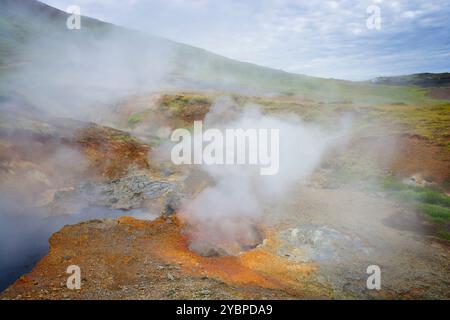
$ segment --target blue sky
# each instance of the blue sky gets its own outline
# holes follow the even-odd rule
[[[234,59],[308,75],[356,80],[370,79],[377,76],[407,74],[421,72],[439,72],[450,71],[450,0],[431,0],[427,1],[409,0],[365,0],[361,1],[339,0],[150,0],[41,0],[64,11],[70,5],[79,5],[82,14],[120,25],[140,30],[205,49]],[[370,15],[366,9],[371,5],[379,6],[382,26],[379,30],[367,28],[366,21]]]

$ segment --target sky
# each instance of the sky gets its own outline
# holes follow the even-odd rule
[[[78,5],[84,15],[198,47],[231,58],[296,73],[322,77],[355,80],[365,80],[380,76],[400,75],[422,72],[450,72],[450,0],[361,0],[205,0],[40,0],[64,11],[71,5]]]

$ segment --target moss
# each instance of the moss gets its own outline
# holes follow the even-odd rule
[[[134,137],[130,135],[124,134],[122,135],[115,135],[111,136],[111,139],[115,141],[131,142],[135,142],[137,141],[135,137]]]
[[[162,107],[171,109],[173,108],[177,109],[178,108],[183,108],[187,106],[194,105],[209,105],[213,102],[211,98],[203,95],[187,94],[179,94],[177,95],[166,95],[162,98],[161,105]]]
[[[139,112],[133,114],[129,117],[127,122],[129,127],[133,128],[134,127],[138,124],[143,121],[149,116],[150,112],[151,111],[148,110]]]
[[[141,115],[139,114],[135,114],[131,115],[128,119],[128,125],[131,127],[135,126],[135,125],[141,121]]]
[[[444,239],[450,241],[450,232],[446,230],[440,230],[439,229],[438,234],[439,237]]]

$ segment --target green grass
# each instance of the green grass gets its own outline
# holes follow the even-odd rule
[[[189,108],[189,106],[198,105],[209,107],[212,103],[212,98],[203,95],[189,94],[180,94],[178,95],[165,95],[162,100],[160,106],[162,110],[167,111],[173,116],[179,116],[184,112],[185,108]]]
[[[113,141],[131,142],[137,142],[137,139],[134,137],[128,134],[115,134],[110,137]]]
[[[129,127],[133,128],[134,127],[138,124],[144,120],[149,116],[150,112],[149,110],[145,110],[145,111],[138,112],[133,114],[128,118],[127,122]]]
[[[382,179],[382,185],[383,189],[394,193],[398,197],[408,201],[413,201],[435,205],[438,205],[450,208],[450,197],[438,188],[416,186],[403,183],[390,176]]]
[[[450,148],[450,103],[425,104],[405,105],[390,105],[376,106],[369,113],[371,118],[378,119],[383,119],[390,122],[397,128],[405,132],[418,135],[430,141]]]
[[[439,206],[441,205],[435,205],[427,203],[424,203],[420,205],[420,210],[434,222],[440,224],[445,224],[449,222],[450,220],[450,208]]]
[[[445,230],[439,230],[438,233],[437,233],[440,238],[450,241],[450,232]]]
[[[216,82],[223,83],[223,79],[233,79],[233,84],[243,88],[253,89],[262,93],[276,93],[288,96],[300,96],[304,98],[324,102],[348,102],[359,104],[371,105],[392,103],[419,104],[428,104],[433,103],[433,99],[427,96],[428,89],[411,87],[376,85],[365,82],[354,82],[342,80],[319,78],[285,72],[231,60],[206,52],[200,55],[194,49],[190,50],[183,48],[180,52],[187,61],[194,61],[190,64],[199,66],[192,71],[187,67],[179,69],[179,74],[185,74],[195,79],[201,79],[212,84]]]
[[[389,191],[391,196],[399,201],[415,205],[417,209],[424,214],[424,216],[437,226],[437,235],[445,239],[450,240],[450,234],[449,230],[450,224],[450,197],[440,190],[435,188],[415,186],[408,185],[396,180],[392,177],[387,177],[382,182],[382,186],[384,190]]]
[[[167,139],[158,137],[156,136],[154,136],[150,138],[150,142],[149,140],[150,145],[154,146],[158,146],[168,141]]]
[[[387,134],[398,135],[406,134],[421,137],[435,144],[445,147],[450,152],[450,103],[432,100],[425,101],[413,96],[423,94],[427,89],[417,88],[409,88],[413,94],[410,98],[416,103],[395,102],[377,105],[359,104],[349,101],[323,102],[298,98],[289,96],[279,97],[238,97],[237,101],[241,103],[252,102],[262,106],[264,112],[276,114],[283,113],[295,113],[304,120],[314,122],[329,127],[340,123],[335,120],[349,114],[352,119],[352,128],[355,134],[365,136],[367,132],[383,136]]]
[[[405,184],[391,176],[388,176],[383,178],[380,182],[381,185],[384,190],[391,191],[395,191],[414,190],[421,190],[421,188],[417,186],[409,185]]]

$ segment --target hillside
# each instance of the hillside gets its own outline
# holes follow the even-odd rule
[[[197,48],[119,27],[90,18],[83,17],[81,30],[67,30],[66,25],[66,13],[33,0],[1,0],[0,5],[0,66],[3,91],[19,86],[11,84],[11,77],[20,84],[23,89],[36,93],[34,89],[35,84],[21,78],[18,74],[18,70],[26,69],[26,75],[39,73],[61,86],[61,78],[65,85],[75,86],[64,73],[75,74],[74,83],[79,86],[86,78],[91,84],[106,86],[104,80],[123,80],[133,90],[137,89],[134,84],[139,84],[138,90],[144,90],[155,83],[186,88],[222,90],[247,94],[271,95],[276,94],[295,96],[323,101],[343,101],[368,104],[377,103],[388,103],[429,102],[426,89],[384,86],[331,79],[324,79],[289,73],[229,59]],[[108,50],[111,61],[104,61],[104,52]]]
[[[445,87],[450,86],[450,73],[420,73],[416,74],[399,76],[385,77],[379,77],[372,80],[373,83],[386,85],[407,86],[434,87]]]

